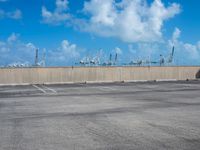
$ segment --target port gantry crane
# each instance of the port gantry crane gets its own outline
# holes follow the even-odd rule
[[[135,65],[133,66],[137,65],[135,66],[149,65],[149,66],[151,65],[155,65],[159,64],[160,66],[164,66],[165,64],[169,64],[173,63],[175,48],[173,45],[172,50],[172,51],[168,57],[166,58],[161,54],[160,53],[160,57],[159,61],[144,60],[131,61],[128,65],[132,65],[130,66]]]

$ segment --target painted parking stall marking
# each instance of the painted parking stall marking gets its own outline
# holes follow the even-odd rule
[[[31,85],[34,87],[45,94],[57,94],[57,91],[53,89],[43,85]]]
[[[53,89],[43,85],[40,86],[44,87],[42,88],[48,90],[46,91],[51,91],[53,93],[57,93],[57,91]]]

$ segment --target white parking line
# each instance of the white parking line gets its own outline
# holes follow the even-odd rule
[[[107,87],[99,87],[100,89],[105,90],[110,90],[115,91],[116,89],[115,88]]]
[[[35,85],[31,85],[44,93],[48,93],[46,91],[39,87]]]
[[[43,85],[42,84],[43,89],[44,87],[45,89],[50,91],[54,93],[56,93],[58,92],[53,89],[47,87]]]

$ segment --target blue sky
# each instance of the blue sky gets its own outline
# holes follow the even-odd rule
[[[106,61],[110,53],[118,53],[120,63],[127,62],[139,59],[147,59],[158,60],[160,53],[167,57],[171,50],[172,45],[176,47],[174,64],[179,65],[200,65],[200,9],[199,11],[200,2],[196,0],[184,1],[186,0],[27,0],[0,0],[0,66],[11,64],[17,62],[33,64],[34,60],[34,49],[39,48],[41,58],[44,50],[46,53],[46,64],[49,66],[63,66],[72,65],[87,56],[92,57],[99,55],[103,61]]]

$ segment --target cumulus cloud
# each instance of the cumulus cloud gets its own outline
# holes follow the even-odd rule
[[[84,3],[84,11],[90,14],[90,19],[88,25],[85,29],[86,31],[95,33],[102,36],[115,37],[119,38],[123,41],[128,42],[152,42],[160,40],[162,38],[162,34],[161,30],[163,26],[163,22],[173,17],[180,12],[180,5],[173,2],[170,6],[166,6],[159,0],[154,0],[150,6],[145,0],[122,0],[121,2],[117,2],[114,0],[91,0]]]
[[[198,41],[197,46],[200,51],[200,41]]]
[[[7,12],[1,9],[0,10],[0,19],[8,18],[16,20],[18,20],[22,18],[22,14],[21,10],[17,9],[14,11]]]
[[[123,54],[122,50],[118,47],[115,47],[114,51],[113,49],[113,52],[118,54],[121,55]]]
[[[168,50],[165,44],[163,43],[156,42],[152,43],[146,42],[137,42],[139,43],[129,44],[128,47],[128,52],[130,52],[126,55],[126,59],[130,60],[131,61],[144,60],[150,60],[158,62],[160,57],[160,54],[166,55],[167,57],[168,53],[167,54]]]
[[[36,48],[36,46],[32,43],[28,42],[30,43],[25,44],[25,45],[28,49],[35,50]]]
[[[48,11],[44,5],[42,8],[42,12],[43,22],[50,24],[58,24],[56,25],[64,24],[68,24],[85,32],[89,32],[100,36],[107,37],[113,37],[118,38],[123,41],[132,43],[135,42],[151,42],[160,41],[162,38],[162,28],[165,21],[171,18],[180,13],[180,5],[176,3],[173,3],[167,6],[164,5],[161,0],[155,0],[150,4],[145,0],[123,0],[119,1],[115,0],[93,0],[85,1],[83,8],[78,12],[84,12],[85,17],[79,18],[69,13],[68,2],[67,0],[56,0],[56,7],[54,11]]]
[[[197,45],[195,45],[188,43],[184,43],[183,46],[185,51],[183,51],[183,53],[186,52],[190,57],[191,58],[195,60],[199,59],[200,57],[198,56],[200,56]]]
[[[68,1],[66,0],[56,0],[56,7],[54,11],[52,12],[48,10],[44,5],[42,8],[42,18],[43,18],[42,22],[49,24],[52,24],[57,25],[63,23],[65,23],[68,19],[69,21],[70,15],[71,14],[67,13],[68,5]]]
[[[9,18],[15,19],[18,20],[16,19],[21,19],[22,17],[22,12],[18,9],[12,12],[8,12],[7,14]]]
[[[175,28],[175,29],[172,36],[172,40],[174,43],[177,42],[177,41],[179,38],[181,34],[181,32],[179,28]]]
[[[175,28],[175,29],[172,36],[171,41],[170,39],[168,43],[169,47],[175,46],[176,59],[180,61],[178,62],[181,64],[188,64],[186,63],[195,64],[199,64],[200,54],[199,42],[195,43],[197,44],[193,44],[186,42],[184,42],[180,40],[179,39],[181,35],[181,30],[177,28]]]
[[[76,46],[78,45],[70,43],[68,40],[63,40],[60,45],[56,50],[50,50],[48,56],[48,60],[51,66],[53,64],[68,65],[70,63],[71,65],[71,62],[75,63],[75,62],[79,57],[80,59],[80,53],[81,49]]]
[[[0,50],[1,54],[3,54],[7,52],[9,52],[10,49],[8,48],[5,42],[0,41]]]
[[[77,50],[77,46],[74,44],[70,44],[67,40],[63,40],[61,44],[61,47],[59,49],[67,55],[67,57],[75,58],[80,56],[79,55],[79,54]]]
[[[0,54],[1,52],[0,59],[0,65],[7,65],[14,62],[30,62],[31,65],[34,61],[34,57],[36,45],[35,47],[34,44],[30,43],[25,43],[19,40],[19,34],[12,33],[5,41],[0,41]]]
[[[8,37],[8,40],[7,38],[8,43],[14,42],[18,40],[19,34],[13,33]]]
[[[113,0],[93,0],[89,2],[85,2],[84,9],[87,12],[91,14],[90,22],[91,21],[93,23],[100,24],[108,26],[113,26],[115,24],[115,20],[117,16],[117,13],[116,13]]]
[[[162,42],[163,43],[157,42],[150,43],[148,42],[139,42],[131,44],[128,45],[128,54],[126,55],[124,60],[136,60],[140,59],[145,60],[151,59],[150,60],[159,62],[160,56],[160,54],[163,55],[163,56],[166,60],[169,59],[172,49],[173,45],[175,48],[174,58],[174,62],[173,63],[177,65],[199,65],[200,61],[200,41],[196,43],[191,43],[182,41],[181,38],[181,31],[179,28],[175,28],[170,39]],[[126,51],[125,54],[127,53]]]
[[[0,54],[1,52],[0,59],[0,66],[6,66],[10,64],[30,64],[28,65],[34,64],[35,52],[36,48],[39,49],[39,60],[41,61],[43,58],[44,52],[47,53],[47,65],[53,65],[51,66],[60,65],[64,65],[62,66],[70,65],[74,65],[75,61],[79,59],[80,59],[80,53],[84,50],[80,48],[75,44],[71,43],[67,40],[63,40],[57,48],[52,50],[48,49],[44,51],[39,48],[34,44],[31,42],[27,42],[27,43],[20,40],[20,35],[16,33],[12,33],[7,39],[8,40],[0,41]]]

